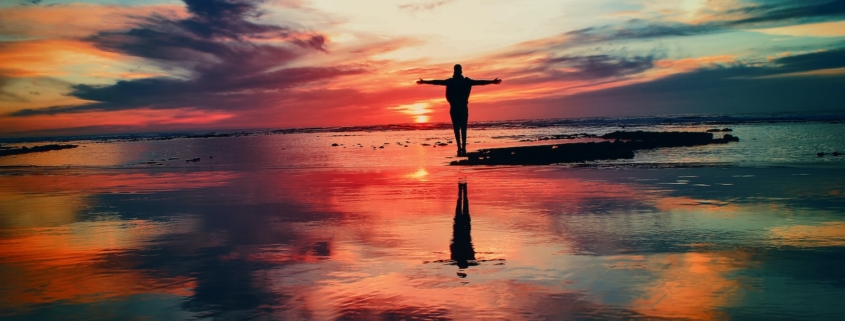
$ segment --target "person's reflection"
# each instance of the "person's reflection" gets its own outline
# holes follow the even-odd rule
[[[475,253],[471,238],[471,220],[469,212],[469,204],[467,194],[467,183],[458,183],[458,198],[455,213],[453,229],[453,237],[450,245],[451,259],[460,269],[464,269],[470,266],[478,265],[475,257]],[[463,273],[458,273],[459,276],[464,277],[467,275]]]

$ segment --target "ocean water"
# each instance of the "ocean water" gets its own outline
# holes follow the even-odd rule
[[[74,320],[196,319],[233,320],[439,320],[462,319],[541,320],[555,319],[804,320],[838,319],[845,311],[839,301],[845,296],[845,181],[845,156],[831,156],[832,151],[845,152],[845,122],[834,116],[790,116],[629,118],[476,123],[470,128],[468,149],[584,141],[591,139],[545,140],[555,135],[601,134],[617,130],[701,131],[729,127],[740,143],[641,151],[631,160],[545,166],[447,167],[455,152],[451,130],[440,125],[259,131],[225,137],[183,138],[176,134],[68,138],[79,148],[0,158],[0,318],[11,320],[69,319]],[[28,141],[10,145],[33,145],[51,143]]]

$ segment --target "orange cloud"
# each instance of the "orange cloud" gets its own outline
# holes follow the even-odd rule
[[[88,64],[107,64],[122,58],[119,54],[101,50],[88,43],[76,40],[51,39],[52,40],[12,41],[0,44],[0,70],[5,76],[16,77],[62,76],[69,75],[68,66]]]
[[[711,68],[723,64],[727,64],[736,62],[736,55],[718,55],[716,56],[706,56],[673,60],[669,59],[659,60],[655,62],[655,65],[662,68],[667,68],[671,70],[671,73],[687,72],[703,68]]]
[[[838,37],[845,36],[845,21],[836,21],[832,22],[827,22],[808,24],[797,25],[782,27],[759,29],[752,29],[752,31],[775,35],[785,35],[799,37]]]
[[[124,28],[134,24],[144,17],[154,14],[171,17],[181,17],[188,16],[184,6],[176,5],[121,6],[113,5],[101,5],[81,3],[73,3],[47,6],[22,6],[0,7],[0,34],[11,36],[30,38],[78,38],[88,36],[100,31]]]
[[[715,21],[738,20],[752,17],[741,10],[736,10],[748,5],[737,0],[707,0],[691,17],[688,21],[689,23],[698,24]]]
[[[174,125],[187,126],[213,124],[236,116],[227,112],[207,111],[194,108],[164,109],[142,109],[107,111],[95,111],[50,115],[39,115],[23,117],[8,117],[0,118],[0,134],[8,134],[31,131],[62,129],[66,128],[100,126],[118,126],[126,128],[142,128],[152,126],[163,126]]]

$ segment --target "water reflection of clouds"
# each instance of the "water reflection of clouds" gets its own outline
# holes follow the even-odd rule
[[[179,222],[159,223],[144,221],[81,222],[45,230],[32,231],[29,235],[0,240],[0,262],[4,267],[4,286],[0,291],[0,296],[18,304],[33,304],[57,301],[80,302],[90,302],[143,293],[165,293],[189,296],[192,279],[188,276],[178,276],[169,280],[148,277],[143,270],[137,270],[130,256],[124,255],[126,251],[142,249],[153,245],[152,241],[165,235],[177,233],[187,233],[195,222],[187,220]]]
[[[642,285],[643,294],[631,303],[631,308],[645,315],[663,318],[675,318],[701,320],[721,320],[729,317],[720,309],[731,306],[739,297],[740,281],[730,277],[732,272],[748,267],[748,257],[740,252],[705,253],[689,252],[690,253],[648,255],[641,263],[653,276],[654,281]]]
[[[151,194],[169,191],[224,185],[234,175],[225,172],[167,173],[133,172],[129,173],[72,171],[54,171],[49,174],[37,172],[20,175],[5,175],[0,180],[0,223],[5,235],[0,240],[0,261],[4,286],[0,290],[0,297],[4,297],[4,309],[25,309],[31,305],[60,301],[68,303],[93,303],[141,294],[155,293],[165,295],[187,296],[192,294],[193,278],[187,274],[164,278],[158,276],[152,277],[143,269],[137,269],[137,262],[131,253],[155,246],[160,239],[170,235],[194,234],[198,221],[190,216],[172,217],[165,221],[154,221],[120,217],[125,208],[105,209],[110,215],[90,215],[104,211],[98,195],[108,194],[125,195]]]
[[[70,171],[49,174],[33,173],[26,175],[6,175],[0,182],[0,193],[7,194],[22,194],[28,196],[46,193],[79,194],[110,193],[147,193],[215,186],[219,186],[225,184],[237,175],[231,172],[192,172],[184,173],[162,172],[146,172],[142,171],[125,173],[115,172],[75,172]]]
[[[671,318],[716,319],[726,316],[722,310],[741,299],[740,283],[732,274],[753,264],[741,251],[708,251],[719,246],[697,242],[702,231],[682,231],[698,222],[713,221],[703,226],[717,226],[743,215],[772,209],[768,205],[727,203],[719,200],[667,195],[665,191],[606,181],[556,177],[552,179],[532,177],[510,178],[507,185],[496,184],[501,178],[477,176],[473,177],[473,208],[479,219],[473,221],[473,236],[479,252],[508,258],[507,266],[476,267],[461,292],[470,284],[501,288],[507,297],[520,296],[511,286],[525,286],[538,277],[543,281],[562,280],[569,282],[545,288],[554,297],[580,297],[579,301],[618,310],[621,315],[640,315]],[[416,193],[396,193],[409,187],[393,181],[388,176],[346,178],[347,189],[332,189],[331,206],[339,213],[360,213],[366,225],[338,226],[340,230],[367,228],[369,232],[345,234],[351,241],[336,242],[331,260],[358,271],[374,269],[373,273],[315,275],[309,278],[327,281],[325,288],[304,287],[302,296],[315,296],[319,306],[339,308],[330,316],[391,313],[396,306],[418,311],[448,307],[450,317],[460,310],[483,314],[493,308],[483,303],[498,294],[468,292],[472,302],[448,295],[426,296],[428,288],[458,286],[448,271],[421,270],[414,262],[421,252],[443,253],[448,237],[436,242],[428,241],[433,221],[423,217],[451,213],[441,205],[453,197],[454,187],[438,187],[444,178],[436,176],[433,186],[413,186]],[[596,278],[605,277],[586,271],[614,259],[612,255],[579,262],[573,254],[612,254],[626,251],[644,253],[615,279],[621,281],[614,286],[598,285]],[[521,310],[526,307],[504,306],[499,302],[498,316]],[[644,290],[641,295],[613,299],[613,292],[636,293]],[[754,225],[746,219],[740,219],[742,230]],[[429,307],[410,304],[410,296]],[[408,280],[408,274],[417,276],[425,281]],[[591,313],[584,310],[573,313],[580,315]],[[525,303],[532,308],[538,308],[532,303]],[[629,218],[619,222],[620,216]]]
[[[777,246],[789,246],[803,248],[845,246],[845,222],[828,222],[823,224],[813,225],[795,225],[778,227],[771,229],[771,242]]]
[[[216,172],[92,174],[90,179],[34,175],[0,183],[5,198],[74,196],[83,201],[44,223],[55,231],[29,230],[35,223],[3,223],[20,235],[0,241],[2,264],[28,275],[15,282],[3,296],[17,296],[22,290],[53,282],[35,297],[22,296],[14,303],[121,299],[140,293],[185,296],[182,308],[206,315],[234,318],[265,316],[312,319],[429,317],[433,319],[503,318],[518,319],[552,315],[579,318],[660,318],[721,319],[726,308],[742,304],[747,280],[738,276],[758,268],[763,257],[752,254],[756,246],[841,246],[843,226],[837,222],[795,225],[786,218],[792,206],[785,201],[734,202],[731,195],[713,193],[684,195],[681,190],[621,180],[619,174],[596,171],[533,171],[526,169],[447,171],[427,168],[426,180],[408,179],[415,166],[374,171],[342,170],[266,170],[236,174]],[[482,264],[470,267],[466,278],[455,277],[456,266],[422,262],[448,258],[454,237],[456,181],[465,176],[472,205],[471,243],[477,260],[506,259],[506,264]],[[117,213],[105,221],[86,221],[77,213],[97,208]],[[33,212],[41,209],[31,203],[17,203]],[[54,207],[74,199],[54,199]],[[3,280],[11,278],[5,268]]]

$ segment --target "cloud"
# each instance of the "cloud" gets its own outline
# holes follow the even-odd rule
[[[695,18],[678,21],[668,15],[654,19],[630,19],[621,24],[596,26],[571,31],[540,41],[532,41],[533,44],[541,43],[554,48],[565,48],[588,44],[602,43],[622,40],[653,39],[671,37],[685,37],[726,32],[738,29],[759,28],[768,28],[841,19],[845,16],[845,0],[779,1],[755,1],[750,4],[735,3],[731,6],[717,7],[722,10],[702,9]]]
[[[845,0],[811,0],[789,1],[769,1],[761,1],[757,4],[731,10],[730,12],[739,12],[749,15],[749,17],[728,22],[732,25],[744,25],[791,20],[815,21],[845,16]]]
[[[524,118],[575,117],[704,113],[765,113],[801,110],[806,111],[843,110],[841,101],[845,100],[845,93],[841,89],[845,84],[845,73],[810,72],[845,67],[845,48],[778,58],[766,64],[736,62],[728,64],[717,64],[687,72],[677,73],[653,80],[569,95],[530,100],[501,101],[476,108],[481,119],[495,115],[511,115],[520,114]]]
[[[449,3],[454,2],[454,0],[441,0],[439,1],[433,1],[412,3],[401,5],[397,7],[401,10],[407,10],[413,12],[424,10],[431,10]]]
[[[50,40],[35,40],[0,42],[0,75],[11,77],[61,76],[67,73],[64,67],[79,61],[84,62],[95,62],[101,64],[105,64],[113,62],[119,58],[116,54],[103,51],[87,43],[71,40],[52,39]]]
[[[319,33],[295,31],[282,26],[252,22],[262,14],[258,7],[259,1],[239,0],[217,0],[211,1],[185,0],[190,15],[184,19],[158,15],[147,17],[136,27],[121,31],[103,31],[85,39],[101,50],[147,59],[168,70],[187,70],[190,77],[186,79],[164,77],[123,80],[107,86],[82,84],[73,85],[70,95],[93,103],[76,106],[56,106],[39,109],[28,109],[15,112],[11,116],[26,116],[102,110],[181,108],[221,109],[266,107],[248,103],[251,98],[265,94],[277,94],[281,91],[312,82],[362,72],[367,66],[301,67],[289,67],[290,63],[303,55],[325,51],[325,37]]]
[[[24,104],[26,91],[6,91],[17,96],[0,95],[1,100],[21,102],[0,112],[24,122],[66,115],[81,117],[102,112],[141,111],[158,116],[172,110],[174,117],[188,117],[188,110],[202,116],[204,128],[353,125],[408,121],[408,116],[388,107],[429,103],[433,122],[449,120],[443,115],[442,88],[414,86],[413,79],[448,76],[453,62],[435,65],[427,57],[404,60],[391,52],[437,40],[416,35],[392,36],[349,31],[342,24],[320,25],[321,31],[312,31],[285,17],[295,17],[300,23],[320,14],[297,0],[185,0],[185,7],[140,6],[137,15],[131,15],[132,7],[82,5],[62,5],[49,8],[78,12],[88,7],[121,17],[122,23],[109,28],[106,19],[86,26],[79,20],[59,39],[34,39],[52,33],[31,28],[41,21],[33,8],[22,21],[1,25],[0,30],[14,30],[28,40],[0,45],[0,55],[20,62],[0,63],[0,76],[17,77],[17,83],[28,77],[53,77],[76,85],[62,85],[66,100],[39,98],[38,103]],[[752,96],[763,95],[757,85],[777,81],[794,83],[797,75],[822,84],[808,90],[822,94],[830,86],[810,75],[833,77],[839,73],[838,51],[799,55],[765,61],[765,57],[738,59],[749,54],[732,52],[713,52],[703,57],[687,53],[669,60],[668,47],[650,48],[648,40],[703,35],[740,30],[778,27],[790,23],[819,23],[839,17],[837,6],[845,0],[775,1],[719,0],[692,11],[669,4],[676,11],[655,10],[654,19],[631,19],[622,23],[582,28],[504,48],[499,54],[466,58],[465,69],[472,78],[504,78],[505,86],[484,87],[474,91],[473,104],[513,102],[512,106],[531,106],[537,113],[503,113],[490,119],[569,116],[559,108],[547,106],[598,104],[588,111],[612,116],[615,108],[626,114],[662,113],[698,94],[683,96],[678,92],[650,87],[659,84],[669,89],[688,84],[690,92],[710,91],[701,102],[727,96],[711,85],[728,87],[739,84]],[[399,9],[412,12],[435,9],[453,1],[421,1],[401,5]],[[88,65],[63,65],[70,53],[87,53]],[[62,15],[57,12],[42,20],[55,30]],[[113,68],[100,68],[94,59],[108,59]],[[699,102],[691,102],[689,110],[709,111]],[[714,110],[738,104],[712,104]],[[33,56],[28,48],[47,48]],[[226,122],[211,123],[204,120],[222,119]],[[0,16],[12,12],[0,7]],[[590,96],[590,90],[608,97]],[[12,80],[0,83],[11,89]],[[814,49],[787,47],[790,51]],[[645,97],[655,100],[654,104],[645,103]],[[334,42],[324,35],[334,35]]]
[[[656,23],[639,20],[631,20],[623,27],[610,26],[592,27],[568,32],[564,34],[564,39],[576,43],[593,43],[617,40],[638,39],[690,36],[706,34],[722,31],[722,27],[716,24],[711,23],[695,24],[697,25],[672,22],[658,22]]]
[[[0,134],[13,135],[24,133],[38,133],[48,135],[61,135],[76,134],[93,131],[97,131],[101,133],[118,131],[127,128],[141,128],[153,123],[161,129],[177,130],[183,126],[197,126],[206,125],[230,119],[236,115],[222,111],[208,111],[192,108],[164,109],[142,109],[103,111],[81,111],[71,114],[39,114],[24,118],[12,117],[0,118]]]
[[[800,25],[759,29],[754,29],[754,31],[773,35],[786,35],[796,37],[840,37],[845,36],[845,21],[834,21],[830,22],[811,23]]]
[[[845,47],[833,50],[826,50],[800,55],[792,55],[779,58],[774,61],[785,72],[798,72],[832,68],[845,67]]]
[[[154,14],[174,18],[187,16],[187,12],[180,6],[165,4],[137,6],[100,5],[85,3],[71,3],[45,6],[28,5],[24,6],[0,6],[0,35],[13,36],[17,39],[72,38],[85,37],[103,31],[129,27],[142,21],[146,17]]]
[[[567,56],[553,57],[542,59],[538,62],[539,69],[544,70],[558,79],[589,80],[613,77],[622,77],[643,72],[655,66],[655,55],[641,56],[633,56],[629,57],[606,55],[586,55],[584,56]]]

